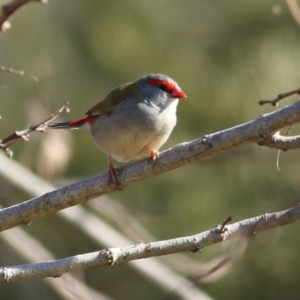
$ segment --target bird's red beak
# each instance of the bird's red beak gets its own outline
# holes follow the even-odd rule
[[[171,97],[174,98],[185,98],[187,97],[185,93],[178,87],[179,88],[174,89],[171,94]]]

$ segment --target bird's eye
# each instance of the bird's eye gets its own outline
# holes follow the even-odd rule
[[[167,92],[167,88],[168,89],[166,84],[163,84],[159,85],[159,88],[162,90]]]

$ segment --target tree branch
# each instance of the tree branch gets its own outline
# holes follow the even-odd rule
[[[40,2],[45,4],[49,1],[47,0],[12,0],[12,1],[3,5],[1,10],[0,19],[0,31],[4,32],[5,31],[11,28],[11,24],[6,20],[13,14],[21,7],[25,4],[31,2]]]
[[[280,134],[278,131],[277,133],[264,140],[262,144],[261,145],[267,146],[267,147],[284,151],[295,149],[299,149],[300,147],[300,135],[296,136],[293,136],[289,137],[280,135]]]
[[[199,138],[193,141],[180,144],[171,149],[162,152],[153,170],[151,161],[147,158],[125,166],[118,169],[118,178],[123,187],[128,186],[138,181],[155,176],[174,169],[192,162],[199,161],[204,159],[240,146],[252,143],[257,143],[261,145],[267,144],[269,139],[281,128],[300,122],[300,101],[272,113],[267,114],[247,123]],[[28,224],[36,220],[58,211],[84,202],[107,193],[115,192],[116,188],[113,184],[108,184],[109,180],[107,172],[69,185],[27,201],[1,210],[0,213],[0,231],[6,230],[15,226]]]
[[[4,267],[0,268],[0,282],[12,282],[31,279],[50,277],[58,277],[69,271],[81,270],[89,268],[116,264],[144,258],[154,257],[171,254],[179,252],[200,252],[205,247],[218,243],[241,237],[251,237],[259,232],[296,222],[300,219],[300,203],[298,205],[286,210],[274,213],[266,213],[260,216],[240,221],[226,226],[226,230],[221,230],[221,224],[217,227],[195,235],[167,240],[148,243],[138,243],[134,245],[117,248],[104,249],[96,252],[73,256],[58,260],[39,263]]]
[[[13,74],[21,76],[25,76],[29,78],[33,79],[33,80],[38,82],[39,80],[39,78],[29,73],[24,71],[25,70],[16,70],[10,67],[0,66],[0,71],[3,71],[4,72]]]
[[[257,103],[261,104],[259,105],[270,104],[274,106],[277,106],[279,101],[283,99],[296,94],[300,94],[300,88],[287,92],[279,94],[277,97],[271,100],[261,100]]]
[[[28,128],[21,131],[17,131],[1,140],[0,141],[0,149],[4,150],[6,154],[9,158],[13,156],[13,152],[9,147],[13,144],[19,141],[28,141],[29,139],[29,134],[34,131],[37,132],[45,132],[45,131],[49,124],[50,123],[61,113],[66,111],[67,113],[70,109],[66,106],[62,106],[56,113],[51,115],[50,117],[36,125],[32,125]]]
[[[53,255],[40,243],[21,228],[16,228],[12,231],[8,232],[4,232],[1,234],[1,238],[23,257],[27,260],[31,262],[50,260],[54,259]],[[69,273],[71,274],[66,274],[62,280],[56,280],[46,279],[46,283],[54,289],[61,297],[61,299],[73,299],[74,294],[75,292],[79,299],[86,299],[109,300],[113,300],[88,286],[84,280],[80,280],[76,274]]]
[[[130,240],[110,225],[89,210],[80,205],[76,205],[69,209],[63,210],[58,212],[58,216],[63,218],[68,222],[74,226],[74,230],[78,229],[86,236],[102,247],[107,248],[115,247],[117,245],[128,245],[132,244],[134,240],[145,240],[149,241],[155,239],[150,237],[145,239],[141,237],[134,238]],[[133,262],[129,265],[134,269],[157,285],[166,292],[174,294],[180,298],[185,299],[195,299],[208,300],[212,298],[206,295],[192,282],[181,275],[175,272],[167,265],[155,259],[136,262]],[[6,157],[0,152],[0,172],[3,176],[17,187],[29,194],[33,196],[42,194],[50,190],[56,189],[56,187],[47,182],[13,160]],[[2,232],[1,236],[12,238],[12,236],[21,228],[16,228],[11,231]],[[13,242],[14,247],[18,247],[20,251],[24,254],[25,244],[21,247],[15,242]],[[105,198],[109,205],[104,205],[106,209],[111,205],[111,199],[106,199],[109,197],[101,197],[102,202]],[[40,261],[51,260],[50,258],[45,259],[35,256],[35,262]],[[28,245],[28,239],[26,239],[26,245],[37,250],[37,246]],[[97,211],[93,207],[92,211]],[[85,296],[81,299],[87,299]],[[18,236],[18,241],[21,239]]]

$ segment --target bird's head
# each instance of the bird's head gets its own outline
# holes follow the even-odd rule
[[[154,102],[158,102],[167,101],[174,99],[185,98],[187,94],[185,94],[174,80],[167,76],[162,74],[149,74],[139,79],[136,83],[140,93],[145,100],[149,99]]]

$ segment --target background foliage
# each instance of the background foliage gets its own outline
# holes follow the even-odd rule
[[[181,1],[177,0],[161,1],[130,0],[100,1],[80,1],[52,0],[46,5],[28,4],[11,18],[13,28],[0,36],[0,65],[23,69],[40,77],[42,82],[37,83],[29,79],[0,72],[1,112],[1,137],[35,122],[66,103],[70,103],[71,113],[61,117],[72,118],[80,117],[115,86],[151,72],[165,73],[175,79],[189,97],[180,101],[177,126],[164,148],[248,121],[275,108],[268,106],[260,107],[257,103],[259,99],[275,97],[279,93],[299,87],[300,31],[285,2],[263,1]],[[190,165],[133,186],[112,196],[120,202],[159,240],[201,232],[216,225],[230,214],[235,221],[257,215],[290,207],[298,202],[299,184],[298,152],[281,153],[279,172],[276,168],[277,151],[253,145],[241,148],[197,164]],[[224,276],[215,281],[200,284],[201,288],[216,299],[243,299],[250,295],[255,299],[296,299],[300,293],[299,278],[299,223],[261,234],[252,239],[245,254],[235,262]],[[91,138],[85,132],[74,131],[62,137],[62,149],[55,146],[48,134],[32,136],[29,144],[14,145],[15,159],[54,182],[82,179],[106,171],[107,157],[95,147]],[[82,273],[90,285],[117,299],[165,299],[166,295],[128,266],[120,265],[113,268],[92,269]],[[98,246],[56,216],[50,216],[24,229],[42,241],[58,258],[98,250]],[[1,299],[30,299],[42,294],[44,299],[54,299],[58,296],[41,280],[3,285],[0,289]],[[5,207],[29,198],[2,179],[0,201]],[[229,242],[204,249],[203,253],[190,255],[194,260],[206,262],[228,249]],[[1,265],[24,263],[1,239]],[[47,161],[63,156],[61,171],[52,171]]]

